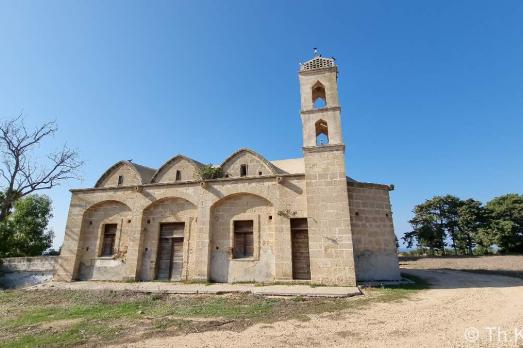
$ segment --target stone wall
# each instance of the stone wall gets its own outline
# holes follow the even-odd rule
[[[288,217],[308,217],[312,283],[354,285],[355,280],[352,238],[358,238],[354,248],[360,261],[359,274],[375,277],[390,275],[397,262],[390,252],[394,247],[391,220],[387,226],[366,229],[357,219],[352,229],[359,236],[351,237],[349,207],[349,199],[353,200],[350,207],[368,208],[373,204],[388,204],[388,191],[384,196],[366,191],[352,196],[347,194],[342,146],[326,146],[311,150],[305,157],[307,175],[269,175],[211,180],[201,184],[195,181],[151,184],[136,187],[119,187],[73,190],[63,246],[55,279],[68,281],[79,279],[154,280],[159,226],[160,222],[185,222],[184,240],[183,279],[203,281],[216,277],[216,281],[275,281],[292,279],[292,262],[290,224]],[[226,253],[218,256],[216,246],[222,252],[230,246],[231,220],[246,217],[257,222],[259,257],[254,260],[232,260]],[[99,257],[103,226],[108,223],[118,223],[117,247],[114,258]],[[360,212],[365,216],[376,213],[372,210]],[[367,247],[381,243],[383,249]]]
[[[143,231],[142,253],[141,257],[139,279],[145,281],[155,279],[156,266],[160,233],[160,227],[162,223],[182,222],[185,224],[184,233],[184,254],[182,275],[182,279],[188,279],[188,260],[190,255],[194,254],[195,250],[195,244],[191,238],[196,228],[196,221],[197,214],[195,205],[186,200],[178,198],[167,198],[152,203],[149,207],[144,210],[142,221]]]
[[[87,279],[90,273],[84,271],[92,269],[95,276],[97,267],[103,268],[106,272],[112,267],[117,274],[112,271],[106,273],[115,280],[150,278],[154,276],[155,248],[156,239],[151,221],[157,225],[162,217],[175,217],[175,210],[181,212],[177,218],[185,221],[190,230],[185,251],[187,255],[185,276],[190,280],[206,280],[210,278],[209,272],[211,265],[211,240],[213,228],[211,214],[213,207],[218,207],[230,197],[240,194],[253,195],[268,202],[272,210],[272,224],[274,231],[265,242],[279,254],[273,256],[268,274],[276,279],[291,279],[290,232],[289,220],[277,214],[279,210],[289,210],[305,214],[306,210],[305,191],[303,175],[283,175],[280,179],[275,176],[260,176],[244,178],[211,180],[202,185],[197,182],[189,182],[141,185],[138,189],[132,187],[74,190],[72,195],[62,252],[56,276],[57,280],[70,281],[76,279]],[[121,245],[128,248],[123,262],[100,259],[97,246],[101,237],[101,226],[110,220],[119,218],[122,222],[122,234],[129,243]],[[127,209],[121,209],[122,215],[114,211],[106,216],[94,214],[92,219],[88,219],[89,211],[105,205],[111,208],[116,202]],[[148,218],[148,210],[152,205],[167,199],[173,199],[174,207],[161,209],[163,213],[152,212],[153,219]],[[181,209],[180,202],[191,203],[195,210]],[[278,263],[279,267],[278,271],[274,271],[274,263]]]
[[[196,168],[195,164],[184,158],[180,157],[162,167],[156,178],[155,177],[154,182],[161,183],[168,183],[176,181],[176,172],[180,170],[181,177],[180,181],[191,181],[196,179]]]
[[[353,286],[356,284],[348,200],[343,145],[326,146],[309,148],[304,148],[305,157],[306,186],[311,274],[312,283]]]
[[[118,180],[119,176],[123,176],[123,181],[122,186],[141,185],[141,178],[134,168],[127,164],[122,163],[110,172],[108,176],[101,181],[99,187],[114,187],[118,186]]]
[[[264,163],[259,158],[252,154],[248,152],[241,151],[234,156],[226,161],[222,167],[225,175],[232,178],[235,177],[240,177],[240,169],[241,165],[247,165],[247,171],[246,176],[253,176],[268,175],[272,174],[272,173],[268,166]]]
[[[78,275],[78,279],[83,280],[122,280],[126,279],[127,273],[127,266],[126,262],[129,243],[130,224],[134,218],[130,208],[126,205],[120,202],[114,201],[106,201],[95,205],[90,208],[84,213],[77,256],[80,260]],[[113,257],[101,257],[104,228],[108,224],[117,224],[117,231],[115,241]]]
[[[398,260],[396,252],[391,206],[389,198],[389,186],[381,185],[348,182],[348,193],[351,218],[352,239],[354,246],[354,253],[357,281],[376,280],[399,280],[400,276]]]
[[[326,95],[326,107],[339,106],[337,75],[337,68],[333,67],[331,68],[323,69],[319,71],[300,72],[299,76],[300,82],[301,110],[309,110],[314,109],[314,102],[312,99],[312,87],[319,81],[324,87]]]
[[[16,288],[40,283],[50,281],[53,276],[58,260],[58,256],[40,256],[36,257],[23,257],[5,258],[0,261],[0,288]]]
[[[211,213],[211,255],[210,280],[218,282],[238,282],[247,281],[266,282],[273,281],[275,276],[274,267],[274,253],[273,249],[274,243],[274,210],[271,203],[265,199],[251,194],[237,194],[220,201],[213,206]],[[254,250],[253,257],[237,259],[233,258],[233,248],[234,242],[233,225],[236,220],[253,220],[253,232]]]

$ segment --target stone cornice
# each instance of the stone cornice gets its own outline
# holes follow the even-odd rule
[[[314,75],[326,73],[331,72],[338,72],[337,66],[335,66],[331,67],[321,68],[309,70],[304,70],[299,72],[300,75],[305,75],[303,76],[310,75]]]
[[[318,146],[304,147],[302,148],[305,154],[306,153],[327,152],[336,151],[345,151],[345,145],[341,144],[336,144],[332,145],[324,145]]]
[[[140,185],[113,187],[89,188],[70,189],[70,192],[75,193],[93,192],[110,191],[112,190],[117,191],[127,191],[132,190],[137,191],[145,188],[168,187],[198,186],[203,182],[198,180],[192,180],[190,181],[163,183],[153,183]],[[294,174],[288,174],[266,175],[261,176],[239,177],[234,177],[214,179],[202,181],[208,184],[217,183],[225,183],[229,182],[234,183],[238,183],[248,181],[263,181],[269,179],[285,178],[302,177],[306,174],[302,173],[296,173]]]
[[[390,191],[394,190],[394,185],[387,185],[383,184],[371,183],[361,182],[347,181],[347,185],[350,187],[365,188],[379,189],[383,190]]]
[[[301,112],[302,116],[304,114],[313,114],[327,112],[333,111],[337,111],[341,112],[341,107],[339,106],[335,106],[333,107],[327,107],[318,109],[314,109],[302,111]]]

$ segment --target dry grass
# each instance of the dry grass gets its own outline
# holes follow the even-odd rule
[[[257,323],[269,323],[287,319],[309,320],[309,314],[334,313],[344,310],[359,308],[373,302],[402,300],[425,286],[423,282],[412,285],[365,290],[366,295],[353,298],[271,298],[249,295],[194,295],[188,296],[109,291],[47,290],[30,291],[20,290],[0,292],[0,311],[4,314],[0,321],[0,347],[53,347],[87,345],[92,346],[102,344],[132,342],[154,336],[169,336],[214,330],[229,330],[240,331]]]

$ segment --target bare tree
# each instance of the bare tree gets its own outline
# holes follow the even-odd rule
[[[16,200],[36,191],[49,189],[68,179],[79,179],[78,172],[83,162],[78,159],[78,153],[64,145],[59,151],[48,154],[46,163],[38,162],[29,155],[45,138],[53,135],[58,129],[55,122],[48,122],[33,130],[28,130],[25,126],[21,116],[14,119],[6,121],[0,124],[0,151],[2,155],[2,162],[0,166],[0,186],[3,192],[3,199],[0,203],[0,221],[4,221],[9,214]]]

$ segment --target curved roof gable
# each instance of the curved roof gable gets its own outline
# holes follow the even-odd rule
[[[107,177],[109,177],[111,173],[121,166],[128,166],[136,172],[141,181],[141,184],[148,183],[151,179],[156,170],[155,169],[140,165],[127,160],[123,160],[116,163],[106,170],[98,180],[95,185],[95,187],[99,187]]]
[[[242,154],[243,153],[248,153],[259,159],[266,167],[270,170],[271,174],[275,175],[280,173],[280,170],[274,165],[273,164],[258,153],[252,150],[245,148],[243,148],[230,155],[221,165],[222,168],[229,163],[235,160],[235,158]]]
[[[203,164],[186,156],[182,155],[176,155],[167,161],[156,171],[152,177],[150,182],[152,183],[156,182],[156,181],[164,169],[168,168],[168,166],[172,164],[178,160],[181,159],[185,160],[192,164],[197,168],[198,168],[204,165]]]

